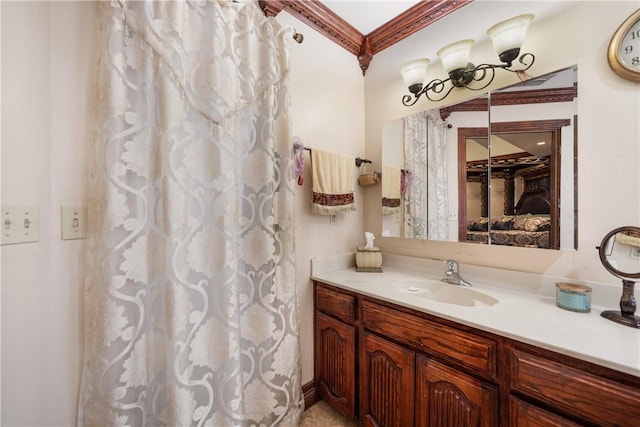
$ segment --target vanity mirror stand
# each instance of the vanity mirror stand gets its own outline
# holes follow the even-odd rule
[[[601,261],[606,270],[622,280],[623,290],[620,302],[620,311],[612,310],[602,311],[601,316],[629,327],[640,328],[640,316],[635,316],[636,302],[634,294],[635,288],[635,279],[640,279],[640,227],[627,226],[614,229],[603,238],[601,245],[597,247]]]

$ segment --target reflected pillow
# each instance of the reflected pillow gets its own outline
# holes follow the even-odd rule
[[[530,232],[535,232],[550,231],[550,218],[547,216],[533,216],[529,214],[522,216],[518,216],[514,219],[513,224],[513,229],[518,230],[522,230]]]
[[[531,218],[531,214],[528,214],[524,215],[519,215],[514,217],[513,222],[513,229],[516,230],[525,230],[525,224],[527,220],[527,219]]]
[[[504,216],[500,217],[496,217],[492,219],[492,226],[491,224],[492,229],[499,230],[512,230],[513,228],[513,223],[514,217],[512,216]]]
[[[468,227],[469,231],[481,231],[485,232],[488,231],[488,218],[476,218],[478,219],[473,219],[468,221]]]

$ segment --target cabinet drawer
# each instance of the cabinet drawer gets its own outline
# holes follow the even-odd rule
[[[569,366],[518,350],[512,348],[511,357],[511,387],[536,399],[547,403],[558,409],[589,420],[603,426],[640,426],[640,389],[621,384]]]
[[[560,416],[535,406],[531,405],[512,396],[509,399],[509,427],[580,427],[579,424],[574,423]]]
[[[496,378],[496,350],[497,344],[492,340],[477,336],[409,314],[391,309],[368,301],[362,301],[362,323],[364,327],[380,334],[385,335],[398,341],[421,349],[430,354],[441,355],[473,370],[486,374],[492,378]]]
[[[315,303],[316,309],[325,313],[333,316],[345,322],[353,324],[355,319],[355,297],[324,286],[316,281],[315,294]]]

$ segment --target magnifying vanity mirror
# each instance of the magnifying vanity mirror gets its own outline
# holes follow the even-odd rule
[[[455,104],[414,114],[383,125],[382,148],[382,232],[384,236],[551,249],[572,250],[577,246],[577,67],[573,66]]]
[[[640,328],[640,316],[635,316],[636,302],[634,294],[635,280],[640,279],[640,227],[627,226],[614,229],[603,238],[601,245],[597,247],[600,259],[606,270],[622,280],[623,290],[620,302],[620,311],[613,310],[603,311],[602,316],[617,323],[636,328]]]

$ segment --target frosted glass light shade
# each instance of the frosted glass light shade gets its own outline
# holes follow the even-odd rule
[[[515,49],[519,50],[523,43],[527,32],[528,26],[535,16],[532,14],[523,14],[498,23],[488,29],[487,34],[491,37],[495,51],[500,55],[510,50]]]
[[[401,69],[401,73],[404,81],[407,87],[411,87],[417,85],[421,86],[424,82],[426,78],[426,73],[427,67],[430,62],[430,60],[426,58],[414,60],[404,65]]]
[[[470,51],[474,41],[473,39],[468,39],[459,41],[446,46],[440,49],[437,53],[441,60],[444,69],[448,74],[452,71],[466,68],[469,61]]]

